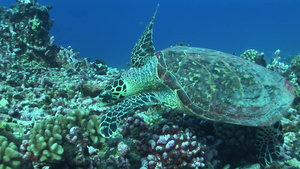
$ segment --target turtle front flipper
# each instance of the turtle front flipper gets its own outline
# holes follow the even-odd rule
[[[279,120],[278,122],[277,122],[271,126],[261,127],[258,128],[257,135],[256,145],[257,157],[259,161],[260,164],[264,166],[269,166],[279,158],[281,152],[280,151],[280,146],[283,144],[284,140],[282,132],[282,126]]]
[[[138,41],[133,48],[131,52],[131,61],[134,67],[140,67],[145,65],[152,56],[154,56],[155,49],[153,45],[153,39],[152,41],[153,35],[153,22],[155,18],[159,5],[160,4],[158,4],[154,14],[153,14],[152,18],[150,22],[147,26],[142,35]]]
[[[138,94],[128,98],[118,104],[114,106],[106,112],[106,113],[102,118],[100,125],[100,129],[101,133],[102,136],[108,138],[112,136],[117,130],[121,121],[121,117],[130,112],[140,107],[146,106],[150,106],[158,104],[162,104],[161,103],[158,98],[154,93],[141,93],[143,94]]]

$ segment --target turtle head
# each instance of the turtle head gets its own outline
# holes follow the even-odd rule
[[[156,68],[156,63],[152,63],[151,61],[154,55],[155,49],[153,45],[152,37],[153,31],[153,24],[159,5],[158,4],[150,22],[147,26],[145,30],[140,38],[132,50],[131,54],[132,68],[122,75],[122,77],[113,81],[113,83],[106,87],[104,91],[100,95],[101,101],[108,104],[117,102],[125,97],[136,93],[146,88],[146,84],[154,80],[154,73],[153,73]]]
[[[102,102],[105,103],[113,103],[119,100],[124,98],[126,94],[127,90],[126,91],[126,86],[123,79],[122,78],[114,80],[110,85],[109,85],[105,88],[103,92],[101,92],[99,96],[100,96]]]

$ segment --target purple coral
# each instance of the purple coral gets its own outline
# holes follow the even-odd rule
[[[109,164],[107,165],[113,164],[119,168],[124,169],[130,169],[130,163],[127,157],[130,150],[129,146],[123,142],[119,142],[117,148],[118,151],[117,155],[110,155],[108,159],[105,161]]]
[[[143,118],[137,115],[135,115],[123,119],[121,128],[119,129],[119,133],[121,133],[123,135],[134,135],[139,134],[144,131],[147,131],[148,129],[145,122],[144,122]]]
[[[147,143],[148,147],[148,156],[142,159],[142,166],[146,168],[201,168],[205,167],[204,160],[205,150],[206,146],[200,142],[192,132],[188,129],[182,130],[176,125],[164,125],[163,132],[159,135],[153,134],[151,138]],[[145,145],[140,145],[141,150],[145,151]]]

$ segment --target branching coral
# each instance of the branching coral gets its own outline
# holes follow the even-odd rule
[[[6,137],[2,136],[0,136],[0,168],[3,169],[16,169],[20,167],[21,163],[21,161],[20,154],[19,154],[17,146],[12,142],[9,142]]]
[[[266,61],[264,59],[264,53],[262,53],[264,52],[260,53],[257,51],[253,49],[248,49],[250,50],[246,50],[240,57],[242,58],[250,61],[263,66],[266,67]]]

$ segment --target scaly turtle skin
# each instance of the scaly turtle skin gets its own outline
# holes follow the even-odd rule
[[[232,55],[218,51],[200,48],[179,46],[168,48],[155,53],[152,38],[153,21],[155,17],[156,11],[143,34],[132,50],[131,57],[133,67],[126,72],[121,78],[115,80],[101,95],[103,102],[109,102],[123,100],[109,109],[103,117],[100,126],[101,135],[104,137],[111,137],[117,130],[122,117],[127,113],[140,107],[151,106],[159,104],[174,109],[178,109],[188,114],[208,120],[247,126],[269,126],[260,128],[258,134],[257,149],[259,150],[258,157],[259,161],[263,164],[268,165],[278,158],[279,154],[279,148],[283,140],[279,121],[283,114],[287,112],[294,98],[293,93],[293,86],[280,75],[272,71],[260,66]]]

